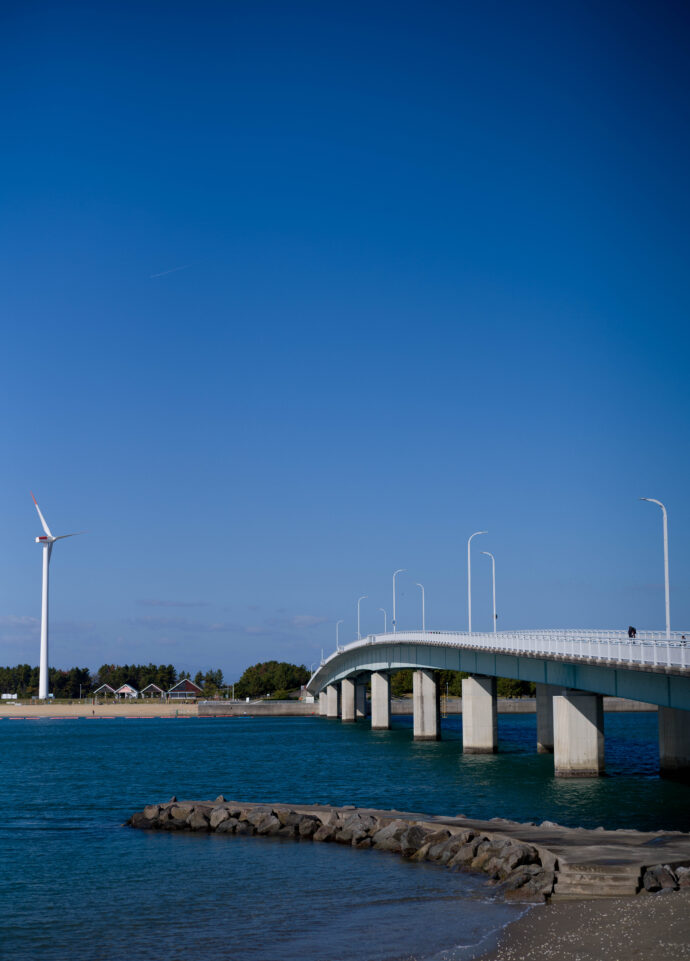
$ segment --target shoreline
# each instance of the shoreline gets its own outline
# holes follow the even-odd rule
[[[690,889],[686,888],[663,896],[643,894],[637,897],[549,903],[530,909],[499,932],[493,948],[474,956],[475,961],[588,961],[631,961],[636,958],[654,956],[681,961],[690,960]]]
[[[50,704],[37,704],[7,701],[0,704],[0,720],[11,719],[111,718],[116,717],[141,718],[174,717],[311,717],[320,715],[319,704],[296,701],[234,701],[167,702],[132,699],[115,702],[94,703],[85,699],[81,702]],[[497,710],[499,714],[536,714],[535,698],[498,698]],[[606,713],[656,711],[656,706],[620,698],[604,697],[604,709]],[[391,716],[410,716],[413,711],[412,699],[404,698],[391,701]],[[445,706],[444,715],[454,716],[462,714],[462,703],[460,698],[450,698]]]

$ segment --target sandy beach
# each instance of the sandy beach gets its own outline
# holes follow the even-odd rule
[[[69,704],[27,704],[7,702],[0,709],[0,720],[4,718],[27,719],[56,719],[79,718],[93,719],[114,718],[198,717],[198,708],[196,702],[146,702],[133,700],[127,701],[94,704],[86,700]]]
[[[631,898],[560,902],[536,907],[506,929],[499,942],[497,949],[481,956],[481,961],[601,961],[630,961],[637,958],[690,959],[690,888],[666,894],[639,895]]]

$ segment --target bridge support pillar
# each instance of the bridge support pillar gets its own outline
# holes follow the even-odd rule
[[[322,717],[327,715],[327,690],[325,689],[320,692],[319,697],[319,713]]]
[[[536,683],[537,745],[537,753],[554,753],[554,748],[553,697],[560,689],[548,684]]]
[[[371,725],[372,729],[390,729],[390,678],[388,674],[381,672],[373,672],[371,676],[371,702],[372,720]]]
[[[690,781],[690,711],[681,709],[668,708],[659,706],[658,714],[660,774],[666,777]]]
[[[338,718],[340,711],[340,689],[338,684],[330,684],[327,688],[327,718]]]
[[[420,669],[413,671],[413,732],[415,740],[440,740],[440,693],[437,673],[433,670]]]
[[[356,720],[366,719],[367,711],[366,684],[360,680],[356,682],[355,691],[355,716]]]
[[[355,712],[355,679],[345,678],[341,682],[341,718],[342,722],[350,722],[354,723],[356,719]]]
[[[498,750],[496,677],[473,676],[462,680],[462,713],[463,753],[472,754],[494,753]]]
[[[554,753],[555,775],[559,777],[595,777],[603,774],[605,766],[604,759],[604,734],[603,697],[598,694],[566,689],[553,698],[554,730]]]

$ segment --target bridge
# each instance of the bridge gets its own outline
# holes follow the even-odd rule
[[[537,751],[553,753],[555,774],[561,777],[596,776],[604,773],[603,695],[616,696],[654,704],[658,707],[660,771],[664,776],[690,777],[690,654],[686,645],[690,632],[639,632],[632,639],[623,631],[567,630],[489,632],[411,631],[371,635],[341,647],[321,662],[306,687],[319,698],[320,714],[352,723],[367,717],[367,684],[371,685],[371,729],[390,729],[390,682],[393,672],[413,669],[413,731],[415,740],[440,739],[440,694],[438,670],[464,671],[471,676],[462,680],[462,729],[464,753],[494,753],[498,750],[496,678],[503,677],[536,683]]]

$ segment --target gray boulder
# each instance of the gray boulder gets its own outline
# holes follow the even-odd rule
[[[209,822],[211,829],[216,830],[221,823],[229,819],[230,815],[226,807],[217,807],[212,810],[209,818]]]
[[[210,826],[209,819],[205,813],[199,810],[200,811],[193,811],[187,818],[187,824],[191,830],[196,831],[209,830]]]

